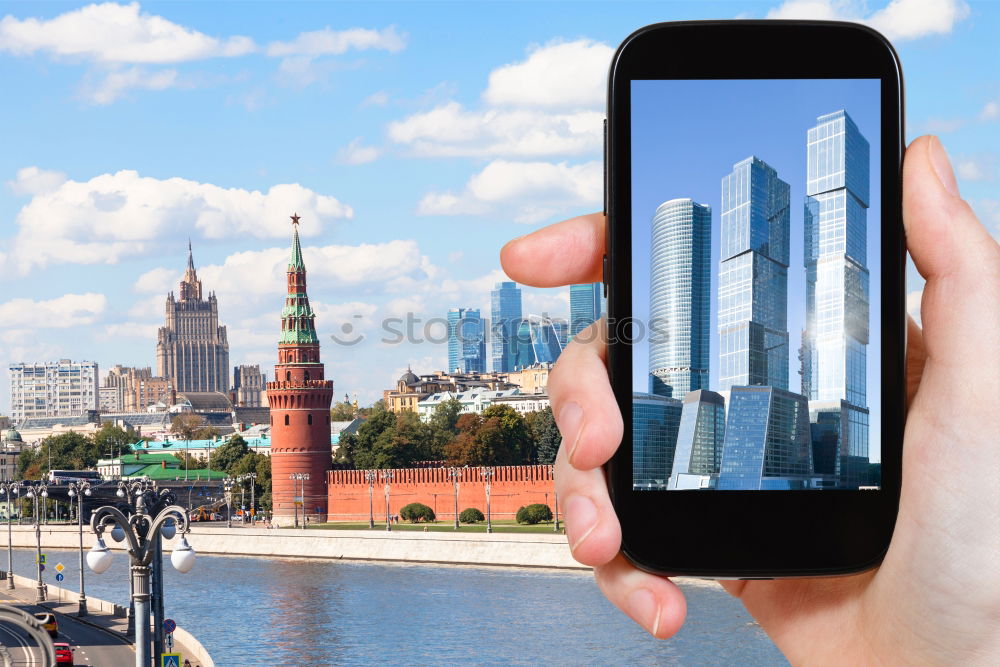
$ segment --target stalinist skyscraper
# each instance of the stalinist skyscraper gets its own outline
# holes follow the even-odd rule
[[[207,299],[203,299],[202,284],[196,274],[190,243],[187,269],[179,286],[179,299],[171,292],[167,297],[165,326],[159,329],[156,353],[158,376],[170,378],[176,391],[211,392],[227,392],[230,386],[229,375],[229,348],[227,340],[226,327],[219,325],[217,300],[214,293],[210,293]]]

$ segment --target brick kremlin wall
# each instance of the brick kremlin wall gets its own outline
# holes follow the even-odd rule
[[[389,513],[398,515],[401,508],[409,503],[420,502],[434,509],[438,521],[454,521],[455,490],[448,468],[414,468],[377,471],[373,491],[374,521],[384,523],[386,514],[385,483],[380,476],[384,472],[391,472]],[[554,510],[554,489],[551,468],[546,465],[494,467],[491,489],[491,516],[495,519],[513,519],[518,508],[533,503],[544,503]],[[366,480],[364,470],[335,470],[327,473],[328,489],[328,521],[367,521],[369,517],[369,484]],[[478,468],[458,468],[458,512],[473,506],[486,513],[485,482]]]

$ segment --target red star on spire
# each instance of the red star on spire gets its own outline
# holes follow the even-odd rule
[[[294,225],[298,225],[299,223],[300,215],[299,217],[296,213],[291,216],[292,224]]]

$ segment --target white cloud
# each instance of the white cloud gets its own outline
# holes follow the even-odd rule
[[[139,293],[146,293],[165,294],[173,285],[179,281],[180,273],[176,270],[160,267],[149,270],[141,275],[137,278],[132,291]]]
[[[16,216],[20,231],[13,242],[14,250],[10,254],[24,273],[33,265],[43,266],[53,261],[73,263],[115,263],[124,256],[142,255],[159,250],[164,239],[187,236],[194,228],[205,238],[223,238],[247,235],[258,237],[279,237],[287,235],[287,216],[296,211],[302,215],[302,235],[318,234],[324,226],[336,220],[353,217],[353,210],[333,197],[319,194],[298,184],[276,184],[265,192],[223,187],[180,178],[158,179],[140,176],[136,171],[125,170],[110,174],[103,174],[84,182],[66,181],[53,191],[36,195]]]
[[[406,45],[405,36],[397,32],[393,25],[382,30],[355,28],[339,31],[332,30],[328,27],[321,30],[300,33],[295,39],[287,42],[271,42],[267,48],[267,55],[275,57],[302,56],[315,57],[325,55],[340,55],[350,50],[360,50],[377,49],[395,53],[404,49]]]
[[[385,91],[377,91],[364,99],[359,106],[363,108],[374,106],[383,107],[387,105],[389,101],[389,94]]]
[[[1000,118],[1000,104],[996,101],[989,101],[984,106],[979,115],[979,120],[985,122]]]
[[[361,137],[357,137],[338,152],[338,160],[343,163],[353,165],[365,164],[376,160],[379,156],[380,150],[373,146],[367,146],[363,145]]]
[[[99,335],[105,340],[109,339],[132,338],[148,341],[156,339],[161,324],[142,324],[130,322],[124,323],[116,323],[105,325],[103,332]]]
[[[133,63],[150,64],[176,63],[215,57],[241,56],[254,51],[256,47],[249,37],[216,38],[172,22],[162,17],[141,12],[138,1],[125,5],[108,2],[100,4],[93,4],[61,14],[49,20],[33,18],[19,19],[9,15],[0,20],[0,50],[17,55],[31,55],[41,51],[57,58],[79,58],[109,64]]]
[[[501,66],[490,73],[488,86],[483,95],[484,102],[494,106],[532,107],[574,109],[595,109],[603,106],[606,94],[607,73],[614,51],[610,46],[596,41],[583,39],[571,42],[556,42],[534,48],[524,61]]]
[[[419,204],[417,211],[419,215],[474,215],[479,214],[510,215],[516,222],[535,223],[559,213],[566,213],[575,209],[595,207],[601,203],[603,170],[601,163],[596,161],[575,165],[565,163],[521,162],[494,160],[479,173],[472,176],[461,193],[428,193]]]
[[[965,19],[970,13],[968,5],[962,0],[891,0],[884,8],[868,14],[865,3],[852,2],[844,0],[788,0],[767,13],[768,19],[802,19],[850,21],[864,23],[878,30],[891,40],[900,41],[915,39],[937,34],[950,34],[957,23]]]
[[[7,186],[17,195],[33,195],[51,192],[55,190],[66,181],[66,175],[60,172],[41,169],[35,166],[30,166],[19,169],[14,180],[7,181]]]
[[[916,322],[919,326],[921,323],[921,304],[923,289],[907,293],[906,298],[906,309],[908,313]]]
[[[36,301],[26,298],[16,298],[0,304],[0,328],[66,328],[93,324],[107,309],[107,299],[103,294],[91,293],[67,294],[50,300]]]
[[[174,69],[152,71],[136,66],[110,72],[105,75],[95,84],[84,84],[81,89],[81,95],[88,102],[98,105],[106,105],[112,103],[129,90],[152,90],[157,91],[175,87],[178,83],[178,72]]]
[[[408,146],[415,155],[428,156],[485,156],[538,157],[560,155],[578,155],[597,152],[601,147],[602,113],[597,111],[581,111],[555,113],[526,109],[469,111],[457,102],[451,101],[430,111],[415,114],[400,121],[391,122],[388,128],[388,136],[393,141]]]
[[[959,156],[955,161],[955,170],[959,179],[966,181],[988,181],[993,180],[997,160],[996,155],[988,153],[980,153],[980,154],[968,156]]]

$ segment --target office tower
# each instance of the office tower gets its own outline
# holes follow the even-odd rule
[[[239,365],[234,368],[232,397],[234,406],[251,407],[264,407],[262,398],[266,381],[265,375],[261,372],[259,364],[252,365]]]
[[[88,361],[75,362],[67,358],[55,362],[17,363],[9,364],[11,407],[11,420],[15,425],[27,418],[38,417],[67,417],[84,415],[88,410],[97,410],[99,397],[99,372],[97,363]]]
[[[165,326],[159,329],[156,349],[157,367],[157,376],[169,378],[177,391],[218,392],[226,393],[229,389],[229,350],[225,326],[220,326],[218,320],[218,306],[215,294],[211,292],[206,300],[202,298],[202,284],[197,276],[189,243],[188,265],[179,287],[179,298],[175,299],[173,292],[167,294]]]
[[[559,334],[550,319],[533,315],[529,315],[519,321],[510,342],[510,349],[511,371],[518,370],[541,363],[554,363],[561,354],[562,348]]]
[[[711,285],[711,208],[686,198],[666,201],[658,207],[652,219],[650,276],[649,367],[651,391],[656,394],[679,398],[694,390],[708,388],[709,372]]]
[[[565,349],[570,337],[569,333],[570,327],[568,322],[557,320],[550,320],[554,329],[562,349]]]
[[[521,291],[514,282],[505,281],[496,283],[494,288],[491,292],[491,348],[492,368],[493,372],[506,372],[514,370],[511,354],[511,342],[522,319],[522,310]]]
[[[570,285],[570,337],[573,337],[602,316],[602,283],[587,283]]]
[[[719,389],[724,391],[735,385],[766,385],[788,390],[789,337],[787,329],[787,277],[789,260],[790,221],[789,184],[781,180],[774,169],[758,158],[751,156],[735,164],[732,172],[721,180],[721,220],[718,325],[720,345]]]
[[[296,505],[301,505],[301,513],[312,515],[314,521],[326,521],[328,505],[326,475],[332,464],[330,410],[333,394],[333,381],[324,377],[325,368],[320,358],[320,347],[315,326],[315,315],[308,298],[306,276],[298,232],[299,215],[292,215],[293,233],[291,258],[287,268],[287,293],[281,315],[281,330],[278,346],[278,358],[273,382],[266,383],[266,392],[270,410],[273,514],[286,526],[300,514]],[[300,475],[304,478],[298,481],[291,479],[291,475]]]
[[[721,394],[707,390],[696,390],[687,394],[683,400],[669,489],[706,488],[709,477],[719,472],[725,433],[725,403]]]
[[[731,391],[718,484],[718,490],[783,490],[808,488],[813,473],[812,452],[808,404],[804,396],[769,386],[732,386]]]
[[[453,308],[448,311],[447,319],[448,323],[448,373],[484,373],[486,369],[484,328],[479,309],[465,308]]]
[[[806,283],[806,329],[803,341],[802,360],[803,393],[810,401],[810,411],[818,417],[823,412],[825,424],[840,423],[834,472],[843,487],[852,488],[858,486],[857,471],[867,467],[869,432],[866,390],[867,350],[869,335],[869,272],[867,268],[867,209],[869,205],[869,145],[847,113],[841,110],[817,118],[817,124],[808,130],[807,181],[804,219]]]
[[[632,406],[633,464],[633,488],[637,490],[662,490],[667,488],[667,483],[670,477],[681,414],[681,400],[653,394],[634,392]]]

